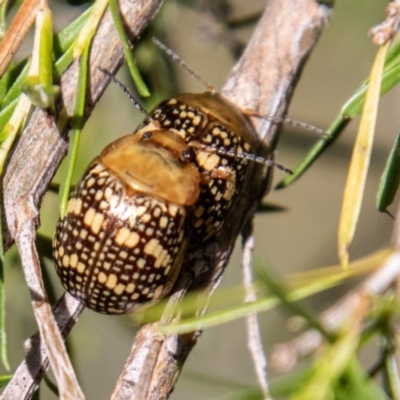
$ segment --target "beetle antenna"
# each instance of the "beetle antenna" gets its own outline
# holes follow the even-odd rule
[[[188,145],[193,148],[203,150],[212,153],[216,153],[223,156],[226,156],[238,159],[246,159],[255,162],[259,164],[264,164],[269,165],[282,171],[290,175],[293,175],[293,171],[287,168],[280,164],[276,163],[272,160],[259,156],[249,153],[244,152],[240,153],[233,151],[206,145],[196,141],[191,141]]]
[[[134,96],[126,86],[120,81],[116,78],[114,74],[113,74],[109,71],[101,67],[98,67],[100,71],[109,77],[118,87],[122,89],[122,90],[128,97],[130,101],[134,104],[137,109],[147,117],[153,120],[150,115],[142,106],[136,99]]]
[[[295,127],[300,127],[312,132],[313,132],[321,136],[326,135],[326,131],[323,129],[305,122],[288,118],[284,117],[282,122],[291,125]]]
[[[323,129],[307,123],[301,121],[288,118],[284,118],[276,117],[260,114],[254,111],[250,110],[244,110],[245,114],[248,116],[263,119],[270,121],[275,124],[284,123],[297,127],[300,127],[305,129],[316,133],[321,136],[326,134],[326,131]]]
[[[173,61],[177,63],[197,80],[210,92],[213,93],[215,92],[215,88],[210,84],[203,79],[190,68],[182,59],[182,58],[169,48],[156,37],[152,36],[152,42],[156,45],[168,55]],[[250,110],[244,110],[246,115],[258,118],[262,118],[270,121],[276,124],[283,122],[290,125],[303,128],[321,135],[326,134],[325,130],[304,122],[287,118],[272,117],[270,116],[259,114],[254,111]]]
[[[158,39],[157,38],[153,36],[152,39],[153,43],[155,44],[169,56],[173,61],[177,63],[184,69],[204,86],[206,87],[207,91],[213,93],[215,92],[215,88],[210,84],[204,80],[189,67],[179,56],[164,44]]]

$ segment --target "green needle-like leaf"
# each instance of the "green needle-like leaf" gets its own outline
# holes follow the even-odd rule
[[[340,379],[333,384],[334,396],[335,400],[347,400],[351,399],[374,400],[389,400],[387,396],[383,392],[375,383],[374,380],[370,379],[355,357],[350,362]]]
[[[31,103],[26,95],[21,95],[19,98],[11,117],[5,125],[3,129],[0,133],[0,138],[5,138],[0,144],[0,175],[3,170],[5,161],[7,157],[9,151],[17,135],[25,121],[27,117],[31,107]]]
[[[69,48],[74,42],[78,34],[82,29],[85,25],[89,17],[92,10],[92,6],[84,12],[76,19],[59,33],[54,35],[53,42],[54,51],[56,59],[59,59]]]
[[[334,340],[334,335],[327,331],[320,323],[316,317],[315,317],[297,302],[290,300],[289,295],[289,290],[285,289],[283,285],[279,282],[272,278],[270,274],[266,273],[265,269],[259,268],[257,271],[262,283],[267,287],[269,291],[279,299],[281,304],[292,314],[302,317],[307,323],[309,327],[315,329],[321,333],[327,340],[332,341]]]
[[[282,181],[278,183],[275,189],[281,189],[287,187],[298,179],[331,144],[333,144],[351,120],[352,119],[345,118],[340,114],[334,121],[323,136],[311,149],[308,153],[298,165],[292,170],[294,174],[290,175],[287,175]]]
[[[74,42],[73,46],[73,60],[78,59],[85,50],[87,43],[91,41],[95,33],[108,4],[108,0],[96,0],[90,12],[84,25],[78,34]]]
[[[25,61],[14,67],[9,71],[10,81],[11,82],[3,81],[4,75],[0,81],[5,86],[7,91],[2,99],[1,104],[1,109],[3,109],[16,99],[21,95],[21,89],[25,83],[29,70],[29,64],[26,59]]]
[[[18,103],[18,100],[14,100],[14,101],[0,111],[0,143],[2,143],[6,138],[9,132],[9,130],[5,129],[6,125],[9,123],[10,119],[13,114]]]
[[[334,141],[338,138],[352,118],[361,114],[369,81],[367,79],[350,99],[345,103],[340,112],[326,132],[326,133],[310,150],[304,158],[293,170],[293,174],[284,178],[276,187],[278,189],[285,188],[297,180]],[[400,41],[390,50],[386,59],[384,69],[382,76],[380,91],[381,96],[390,90],[400,82]]]
[[[332,344],[327,344],[319,356],[314,367],[314,373],[308,384],[304,385],[302,389],[291,397],[292,400],[325,400],[332,397],[332,389],[342,374],[343,375],[355,356],[355,354],[359,341],[358,323],[354,325],[349,323],[342,331],[339,339]]]
[[[150,93],[137,68],[125,33],[121,18],[119,13],[118,4],[116,0],[109,0],[110,8],[113,18],[115,26],[119,35],[127,62],[129,70],[134,81],[137,89],[140,95],[144,97],[150,96]]]
[[[78,18],[74,21],[62,31],[58,34],[54,36],[54,50],[55,56],[57,60],[54,67],[54,73],[56,79],[60,79],[62,74],[74,60],[73,56],[74,50],[74,43],[79,33],[87,23],[89,17],[92,10],[92,8],[89,8]]]
[[[13,376],[11,375],[3,375],[1,376],[0,377],[0,387],[4,387],[9,383]]]
[[[72,127],[70,135],[70,140],[69,149],[67,157],[67,168],[65,177],[62,181],[60,187],[60,215],[62,219],[65,216],[69,193],[79,145],[82,127],[82,120],[84,113],[87,85],[87,81],[89,62],[89,53],[91,42],[91,40],[88,40],[81,56],[77,91],[74,115],[72,122]]]
[[[194,293],[189,293],[183,300],[179,312],[184,316],[180,322],[158,327],[160,331],[165,334],[179,333],[179,334],[191,332],[200,329],[204,329],[245,317],[253,313],[263,312],[272,309],[282,302],[276,295],[268,296],[259,293],[257,302],[243,303],[244,293],[244,288],[233,288],[218,291],[213,295],[211,304],[218,310],[209,310],[205,316],[193,316],[196,309],[207,305],[207,298],[204,299],[204,304],[200,301],[203,299]],[[286,295],[288,301],[293,302],[327,290],[342,283],[350,278],[366,274],[374,270],[384,263],[387,258],[393,253],[393,249],[388,248],[350,263],[349,269],[345,271],[338,265],[290,275],[285,281],[290,289]],[[143,312],[136,312],[131,316],[142,323],[159,321],[166,303],[161,303],[150,308]]]
[[[26,79],[26,83],[22,91],[27,94],[33,104],[44,109],[49,109],[54,112],[55,97],[59,94],[59,88],[53,85],[53,65],[52,61],[53,51],[52,15],[51,11],[47,6],[43,10],[39,11],[36,17],[36,25],[34,45],[29,73]]]
[[[400,132],[396,139],[396,140],[386,164],[383,175],[382,175],[377,196],[377,207],[380,212],[387,212],[387,208],[391,205],[394,200],[400,181]]]

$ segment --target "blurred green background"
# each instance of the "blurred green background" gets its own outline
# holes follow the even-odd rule
[[[270,192],[268,201],[285,207],[285,212],[258,215],[255,224],[256,249],[255,258],[265,260],[282,275],[337,263],[337,238],[338,220],[351,150],[358,124],[356,119],[350,125],[341,139],[297,182],[287,189]],[[382,20],[387,0],[337,0],[330,22],[306,65],[289,110],[288,116],[323,128],[327,127],[369,72],[376,50],[367,36],[367,31]],[[244,320],[205,330],[188,360],[171,400],[204,400],[217,398],[249,385],[257,385],[247,345]],[[220,88],[235,61],[226,44],[235,40],[246,43],[251,34],[254,24],[229,34],[209,13],[190,7],[191,2],[168,0],[154,23],[155,33],[187,62],[204,79]],[[88,399],[108,399],[130,350],[136,330],[129,317],[108,317],[85,311],[71,334],[71,343],[79,377]],[[376,140],[359,224],[350,256],[354,259],[368,254],[386,245],[390,240],[392,221],[387,215],[378,213],[375,207],[376,192],[385,162],[400,127],[399,90],[395,89],[383,97],[379,113]],[[88,163],[109,142],[133,130],[143,118],[117,86],[110,85],[85,128],[81,145],[77,178]],[[6,282],[9,353],[13,371],[24,356],[23,341],[36,331],[27,289],[15,255],[11,255],[5,273]],[[310,132],[284,129],[276,154],[276,161],[289,168],[294,167],[318,137]],[[152,79],[161,86],[152,88],[155,94],[161,96],[171,90],[182,92],[200,92],[205,90],[189,75],[175,65],[171,76],[156,72]],[[273,345],[290,337],[285,324],[285,314],[276,310],[259,315],[265,348],[268,354]],[[231,17],[238,20],[263,10],[267,1],[256,0],[229,0]],[[57,217],[56,196],[50,193],[43,201],[40,231],[52,236]],[[241,284],[240,251],[236,249],[224,278],[222,287],[236,286]],[[312,298],[309,303],[319,312],[339,298],[351,286],[347,285]],[[57,29],[62,28],[81,8],[58,3],[54,7]],[[52,283],[59,295],[62,290],[50,261],[47,269],[52,276]],[[139,66],[145,64],[151,50],[143,46],[138,55]],[[41,399],[50,400],[56,397],[42,386]],[[117,76],[124,82],[129,82],[128,73],[123,69]],[[275,171],[274,184],[285,176],[279,171]],[[167,87],[175,78],[178,84],[176,90]],[[373,350],[364,356],[366,364],[374,354]]]

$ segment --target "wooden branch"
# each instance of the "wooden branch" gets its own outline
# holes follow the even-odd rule
[[[19,366],[15,372],[12,381],[8,384],[1,397],[3,399],[30,399],[37,388],[49,365],[49,359],[43,342],[40,338],[39,334],[35,334],[32,338],[29,339],[27,347],[28,353],[24,361]],[[63,338],[67,337],[74,324],[78,318],[84,307],[82,303],[78,302],[75,298],[66,293],[59,301],[55,307],[54,316],[57,321],[57,325]]]
[[[262,114],[279,117],[284,116],[303,65],[326,23],[330,9],[312,0],[301,1],[291,0],[271,0],[244,54],[230,75],[221,93],[245,109],[250,109]],[[148,387],[147,400],[166,399],[172,390],[184,362],[195,344],[201,332],[195,332],[184,335],[170,335],[164,338],[160,347],[160,337],[156,333],[156,327],[146,326],[139,332],[140,341],[135,342],[131,355],[127,362],[114,391],[113,400],[144,398],[137,388]],[[180,279],[187,279],[187,274],[192,273],[193,281],[191,289],[202,288],[210,293],[215,289],[219,282],[236,240],[245,221],[251,218],[258,203],[268,186],[272,174],[255,165],[251,177],[246,184],[242,197],[234,212],[224,224],[221,234],[216,238],[190,254],[183,266]],[[277,141],[277,126],[266,120],[254,120],[259,133],[266,141],[272,153]],[[144,365],[154,365],[154,355],[158,351],[158,358],[149,384],[144,382],[150,377],[148,371],[134,368],[137,363]],[[152,361],[146,364],[141,357],[148,353]],[[142,346],[146,349],[139,351]],[[181,288],[179,280],[177,285]]]
[[[70,400],[80,400],[85,398],[79,384],[74,370],[65,347],[63,339],[58,328],[44,289],[40,266],[39,258],[35,246],[35,229],[30,218],[28,206],[25,214],[21,214],[22,221],[15,234],[15,241],[19,251],[26,281],[30,292],[32,305],[35,317],[38,323],[40,338],[49,357],[53,372],[57,381],[61,399]],[[9,398],[3,394],[2,396],[5,400]]]
[[[1,399],[28,399],[40,381],[41,375],[38,371],[34,377],[30,370],[46,369],[48,361],[44,354],[48,355],[59,386],[61,398],[79,399],[84,398],[77,382],[43,287],[40,268],[34,241],[38,221],[39,207],[45,191],[67,150],[68,126],[60,133],[53,118],[42,110],[36,109],[22,135],[7,167],[3,181],[5,228],[4,226],[5,249],[15,241],[19,250],[26,280],[30,291],[33,307],[41,335],[40,349],[36,348],[40,341],[35,342],[30,353],[24,362],[29,368],[19,368],[9,385],[2,394]],[[84,118],[87,119],[105,88],[109,79],[97,68],[100,66],[114,73],[123,63],[123,52],[109,12],[106,12],[93,41],[90,57],[90,84]],[[161,0],[150,0],[144,3],[139,0],[132,0],[121,3],[121,9],[125,22],[129,25],[131,37],[137,36],[150,21],[160,6]],[[57,105],[58,110],[66,111],[71,115],[75,99],[78,71],[78,62],[74,62],[63,75],[61,80],[62,96]],[[59,319],[67,319],[69,324],[74,323],[81,308],[77,300],[70,300],[74,303],[73,310],[66,310],[60,303],[55,312]]]

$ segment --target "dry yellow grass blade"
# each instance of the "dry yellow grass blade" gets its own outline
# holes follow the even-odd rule
[[[349,260],[349,248],[353,240],[361,206],[365,185],[373,142],[380,93],[381,81],[385,57],[391,41],[381,46],[377,54],[372,67],[370,78],[356,141],[354,147],[345,189],[344,194],[339,226],[338,241],[338,246],[339,258],[342,268],[347,269]]]

